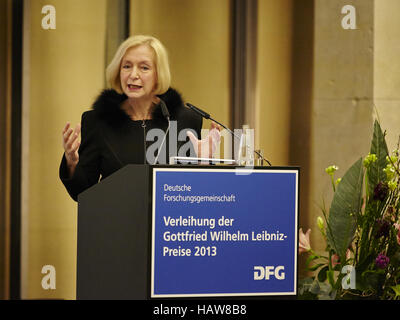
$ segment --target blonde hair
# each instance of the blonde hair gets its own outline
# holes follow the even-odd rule
[[[128,38],[123,42],[121,44],[117,50],[112,60],[106,69],[106,78],[108,85],[122,95],[122,90],[120,80],[120,73],[121,63],[124,56],[128,49],[142,45],[147,45],[152,48],[155,54],[155,61],[157,77],[157,82],[155,90],[155,94],[158,95],[165,93],[168,89],[170,85],[171,79],[170,71],[167,52],[165,48],[159,40],[151,36],[143,35],[136,35]]]

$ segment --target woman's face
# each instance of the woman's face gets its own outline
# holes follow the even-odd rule
[[[157,80],[156,67],[154,61],[154,51],[149,45],[141,45],[139,46],[128,49],[123,58],[121,63],[120,76],[122,90],[129,98],[140,99],[153,98]]]

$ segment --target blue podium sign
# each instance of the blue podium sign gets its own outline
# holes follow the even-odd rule
[[[152,247],[151,278],[151,297],[200,297],[229,296],[282,295],[296,295],[297,278],[298,180],[299,169],[256,169],[240,173],[237,169],[216,169],[153,168]]]

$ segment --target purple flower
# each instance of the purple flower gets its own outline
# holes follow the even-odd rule
[[[380,252],[378,256],[375,261],[375,262],[378,268],[385,269],[389,263],[389,258],[385,255],[381,253]]]
[[[374,192],[373,199],[383,201],[387,196],[389,192],[389,188],[387,183],[383,182],[379,182],[376,186],[374,190]]]

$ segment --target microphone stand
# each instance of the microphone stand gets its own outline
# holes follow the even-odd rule
[[[186,103],[187,106],[194,111],[199,114],[206,119],[212,120],[213,121],[221,126],[234,136],[236,138],[240,141],[241,139],[241,137],[236,134],[230,129],[221,123],[211,117],[210,114],[209,114],[189,103]],[[269,167],[273,165],[258,152],[259,151],[253,150],[254,154],[255,153],[261,158],[268,163]],[[247,150],[251,151],[249,146],[250,145],[246,144]]]
[[[160,155],[161,148],[162,148],[164,144],[168,133],[170,128],[170,115],[168,109],[163,100],[160,99],[160,105],[162,113],[164,117],[168,122],[168,126],[162,141],[159,149],[158,150],[157,155],[153,164],[154,165],[156,164]]]

